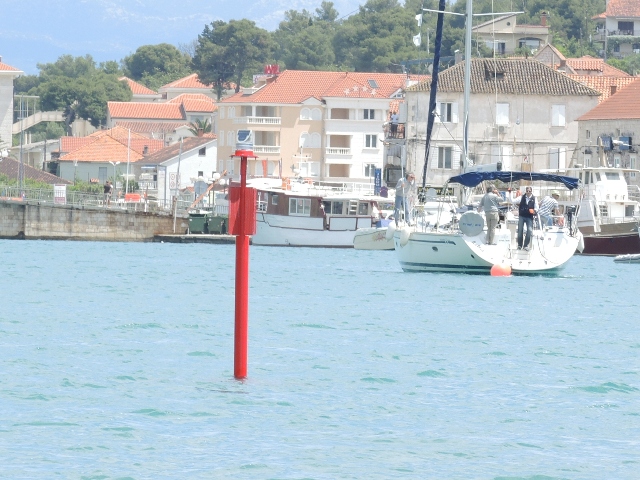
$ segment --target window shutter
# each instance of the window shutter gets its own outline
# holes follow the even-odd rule
[[[458,104],[459,103],[456,102],[452,103],[452,123],[457,123],[459,122],[458,111]]]

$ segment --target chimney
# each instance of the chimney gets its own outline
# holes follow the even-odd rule
[[[204,132],[203,128],[198,128],[197,131],[197,136],[199,137],[203,137],[204,133]]]
[[[611,85],[610,88],[610,95],[614,95],[615,94],[617,90],[617,86],[615,85]]]
[[[547,26],[547,12],[544,11],[540,13],[540,20],[541,26]]]
[[[148,147],[146,144],[143,148],[143,155],[147,155],[148,153]]]

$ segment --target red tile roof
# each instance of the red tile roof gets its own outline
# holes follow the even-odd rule
[[[150,119],[179,120],[186,119],[180,104],[168,103],[125,102],[107,102],[108,110],[111,118]]]
[[[126,81],[133,94],[140,95],[159,95],[158,93],[141,84],[130,79],[124,76],[119,78],[120,81]]]
[[[132,133],[134,132],[148,136],[151,134],[158,134],[171,133],[181,127],[190,125],[187,121],[179,122],[154,122],[132,121],[116,121],[116,127],[122,127],[120,128],[130,129]]]
[[[612,91],[616,92],[634,81],[636,77],[626,76],[626,77],[602,75],[582,75],[568,74],[567,76],[585,85],[598,91],[602,94],[599,98],[599,103],[601,103],[612,95]]]
[[[213,85],[206,85],[201,82],[200,81],[197,73],[193,73],[193,74],[170,83],[163,86],[158,90],[162,91],[170,88],[179,89],[189,88],[200,89],[209,89],[213,88]]]
[[[145,156],[143,160],[141,160],[140,164],[159,164],[167,160],[177,157],[180,153],[181,150],[183,154],[192,150],[201,148],[208,143],[213,141],[213,139],[204,135],[203,137],[190,137],[184,138],[182,144],[179,142],[168,146],[154,153],[154,154]]]
[[[610,120],[633,119],[640,119],[640,77],[635,77],[631,83],[617,92],[588,112],[577,119],[579,120]]]
[[[58,184],[62,185],[63,184],[68,185],[73,183],[73,182],[66,180],[39,169],[23,164],[24,178],[32,180],[39,181],[52,185]],[[10,178],[18,178],[20,166],[20,162],[10,157],[2,159],[0,163],[0,173]]]
[[[13,67],[0,61],[0,71],[9,71],[20,72],[22,71],[17,68]]]
[[[272,79],[264,86],[254,93],[246,95],[241,91],[223,100],[224,103],[271,103],[298,104],[310,98],[322,99],[328,97],[349,97],[388,98],[395,92],[405,87],[407,78],[404,74],[348,72],[331,72],[287,70]]]
[[[587,55],[579,58],[567,58],[565,63],[575,70],[579,70],[601,72],[602,75],[618,76],[623,77],[629,77],[629,74],[606,63],[604,59],[592,57]]]
[[[605,12],[607,17],[640,17],[640,2],[637,0],[609,0]]]
[[[103,162],[114,161],[127,162],[127,160],[134,162],[142,158],[142,154],[137,152],[132,149],[131,151],[123,144],[119,141],[107,135],[105,135],[86,145],[80,148],[60,157],[60,161],[72,161],[76,160],[82,162]]]
[[[203,94],[181,94],[166,103],[172,103],[183,104],[185,112],[206,112],[211,113],[215,111],[217,107],[213,99]]]

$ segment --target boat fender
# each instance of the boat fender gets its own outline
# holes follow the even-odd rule
[[[578,229],[577,234],[579,238],[577,248],[577,249],[581,254],[584,250],[585,246],[584,242],[584,238],[581,232]]]
[[[395,222],[390,222],[387,228],[386,232],[385,237],[387,240],[391,240],[393,238],[396,228]]]
[[[401,246],[405,246],[408,242],[411,231],[410,228],[406,227],[401,228],[400,233],[400,244]]]

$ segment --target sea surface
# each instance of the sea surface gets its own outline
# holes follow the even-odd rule
[[[37,241],[0,241],[0,479],[469,479],[532,480],[640,478],[640,265],[615,264],[610,257],[574,257],[559,277],[501,277],[401,272],[394,253],[331,249],[250,247],[249,377],[241,382],[233,379],[235,245]]]

